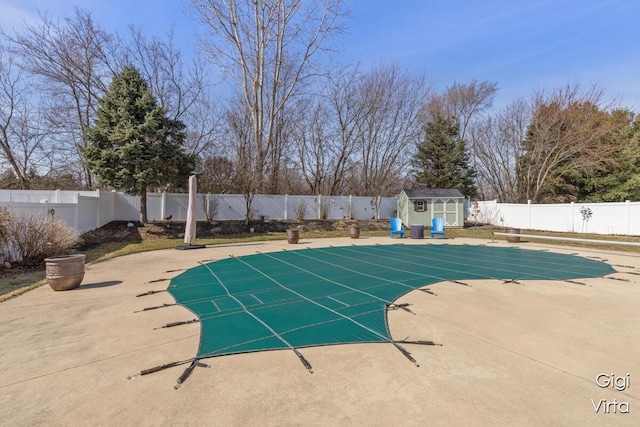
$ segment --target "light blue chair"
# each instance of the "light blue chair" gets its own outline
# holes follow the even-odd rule
[[[401,238],[404,238],[405,228],[402,224],[402,219],[400,218],[392,218],[394,217],[390,218],[390,236],[392,239],[394,235],[400,235]]]
[[[434,235],[442,235],[443,240],[445,237],[445,222],[444,218],[440,217],[438,218],[433,218],[432,221],[432,227],[430,233],[431,238],[434,238]]]

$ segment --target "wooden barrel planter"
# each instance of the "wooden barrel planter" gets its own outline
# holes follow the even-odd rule
[[[350,238],[354,239],[358,239],[360,235],[360,230],[359,226],[353,225],[349,227],[349,232]]]
[[[79,287],[84,277],[85,271],[85,254],[76,254],[74,255],[67,255],[45,258],[46,274],[46,280],[50,287],[55,291],[60,291],[73,289]]]
[[[287,240],[289,244],[297,244],[299,239],[299,229],[287,229],[286,233],[287,237]]]
[[[506,236],[506,238],[507,242],[514,243],[519,243],[520,241],[520,236]],[[516,234],[520,234],[521,229],[517,228],[507,228],[505,232],[507,233]]]

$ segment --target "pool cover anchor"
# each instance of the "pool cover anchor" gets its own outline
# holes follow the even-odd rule
[[[428,289],[424,288],[418,288],[419,290],[431,295],[437,296],[438,295],[434,292]]]
[[[178,390],[183,383],[189,378],[196,367],[202,367],[209,368],[210,365],[202,363],[196,357],[192,362],[185,370],[179,378],[178,378],[174,387],[174,390]]]
[[[167,278],[159,278],[161,279],[150,280],[152,281],[145,282],[145,284],[156,283],[171,280]]]
[[[449,280],[447,281],[452,283],[466,286],[471,287],[471,285],[457,280]]]
[[[512,279],[503,280],[503,284],[508,284],[512,283],[524,286],[521,282],[517,281],[519,280],[514,278]]]
[[[150,291],[140,294],[136,295],[136,297],[140,297],[150,295],[157,293],[166,292],[166,290],[150,290]]]
[[[410,352],[400,345],[395,341],[391,341],[392,344],[408,359],[417,367],[419,367],[420,366],[416,360],[412,357]]]
[[[391,304],[386,304],[387,311],[388,310],[393,310],[402,309],[412,314],[417,315],[412,310],[407,307],[412,304],[407,303],[403,303],[399,304],[389,303]]]
[[[158,306],[147,307],[141,310],[134,311],[134,313],[137,313],[152,310],[179,305],[175,303],[171,304],[166,304],[165,302],[165,304]]]
[[[200,322],[199,321],[199,320],[194,318],[194,319],[182,321],[179,321],[166,324],[159,327],[154,328],[154,330],[173,327],[183,325]]]
[[[178,366],[192,362],[200,360],[196,358],[190,358],[188,359],[182,360],[156,366],[151,368],[145,369],[136,374],[128,376],[126,380],[131,380],[139,376],[142,376],[157,372],[166,369]],[[207,367],[210,365],[201,364]]]
[[[393,341],[396,343],[413,344],[422,345],[439,346],[443,346],[443,344],[437,343],[433,341],[429,340],[408,340],[409,337],[404,338],[406,339],[401,340],[397,340]]]
[[[293,350],[310,374],[313,374],[313,370],[311,365],[307,360],[296,348],[292,348]]]
[[[602,276],[607,279],[620,281],[627,282],[631,282],[631,280],[623,278],[614,277],[610,276]]]
[[[619,273],[625,274],[636,275],[640,275],[640,272],[628,272],[620,271]]]

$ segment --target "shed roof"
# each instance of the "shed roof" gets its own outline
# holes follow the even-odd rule
[[[459,190],[455,189],[404,189],[405,194],[411,199],[416,198],[440,198],[444,197],[451,198],[464,198],[463,194]]]

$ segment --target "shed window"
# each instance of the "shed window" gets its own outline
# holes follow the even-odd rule
[[[424,212],[426,207],[425,201],[421,200],[416,200],[418,201],[414,201],[414,210],[418,212]]]

